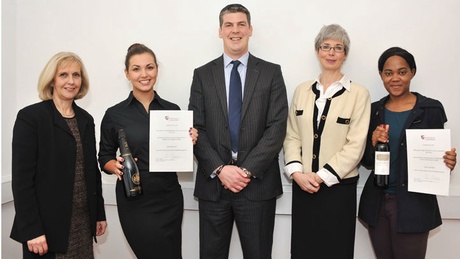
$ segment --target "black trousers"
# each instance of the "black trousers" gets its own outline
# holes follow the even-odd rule
[[[241,193],[235,194],[228,190],[224,190],[222,197],[218,202],[211,201],[199,200],[200,230],[200,259],[227,259],[229,254],[230,241],[234,222],[236,224],[242,248],[244,259],[270,259],[272,251],[274,223],[275,219],[276,198],[263,201],[250,201]]]

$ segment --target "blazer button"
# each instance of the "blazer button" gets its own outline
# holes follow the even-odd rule
[[[314,134],[314,138],[317,139],[318,139],[318,134]]]
[[[326,120],[327,117],[324,115],[322,115],[321,118],[321,120]]]
[[[315,159],[316,159],[316,154],[313,154],[312,158]]]

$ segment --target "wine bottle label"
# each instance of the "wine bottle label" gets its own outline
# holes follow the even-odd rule
[[[375,154],[375,162],[374,173],[377,175],[389,175],[390,171],[390,152],[386,151],[376,151]]]
[[[140,175],[138,173],[134,173],[132,176],[132,182],[137,185],[141,184],[140,183]]]

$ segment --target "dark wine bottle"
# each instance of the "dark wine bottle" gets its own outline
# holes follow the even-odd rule
[[[388,143],[378,142],[375,147],[375,153],[374,176],[374,184],[379,187],[386,188],[387,188],[389,183],[390,165],[390,151]]]
[[[140,183],[140,177],[139,170],[135,161],[132,155],[126,138],[126,134],[124,129],[118,129],[118,137],[120,152],[124,160],[123,165],[124,166],[123,173],[123,182],[125,193],[127,197],[134,197],[142,194],[142,189]]]

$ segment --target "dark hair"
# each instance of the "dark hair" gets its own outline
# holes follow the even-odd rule
[[[219,15],[219,23],[221,28],[223,24],[223,16],[228,13],[236,13],[240,12],[246,14],[247,20],[250,27],[251,23],[251,18],[249,10],[247,8],[240,4],[230,4],[228,5],[222,9]]]
[[[149,48],[142,44],[138,43],[134,43],[128,48],[125,60],[125,69],[128,70],[129,68],[129,61],[132,56],[145,53],[148,53],[152,55],[154,59],[155,65],[158,67],[156,56],[154,52]]]
[[[411,70],[413,70],[415,76],[416,69],[416,65],[415,60],[413,55],[406,50],[399,47],[391,47],[382,53],[378,61],[378,68],[379,72],[382,72],[383,70],[384,65],[388,58],[392,57],[393,56],[398,56],[404,59],[408,64]]]

